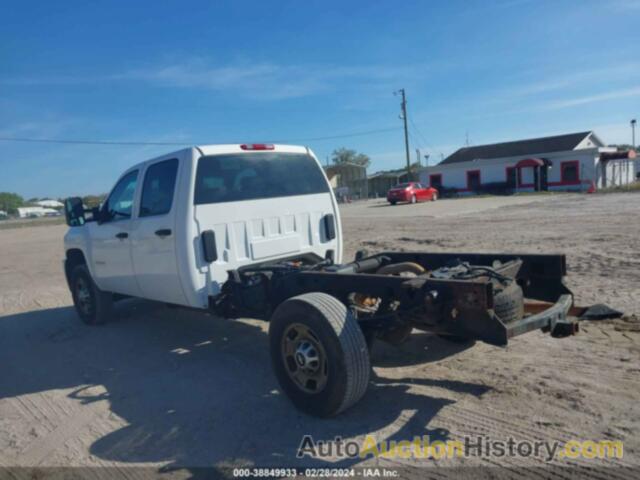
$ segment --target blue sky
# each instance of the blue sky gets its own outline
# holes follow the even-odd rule
[[[576,1],[513,0],[481,1],[254,1],[67,2],[3,2],[0,8],[0,137],[211,143],[280,140],[309,145],[323,161],[333,149],[345,146],[367,153],[373,160],[372,171],[403,166],[404,146],[396,89],[404,87],[408,95],[412,156],[418,146],[433,162],[464,145],[467,131],[471,145],[593,129],[608,143],[630,142],[629,120],[640,115],[640,0]],[[26,197],[60,196],[106,192],[122,170],[133,164],[179,147],[155,146],[94,146],[0,142],[0,191],[14,191]],[[381,130],[374,134],[325,140],[314,138]]]

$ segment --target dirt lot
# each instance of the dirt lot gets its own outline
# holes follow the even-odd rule
[[[342,460],[338,462],[295,460],[295,452],[304,434],[326,440],[339,437],[361,440],[370,432],[379,440],[412,440],[414,436],[430,435],[431,440],[486,435],[495,440],[624,440],[623,461],[555,459],[553,465],[640,465],[640,193],[448,200],[411,206],[370,202],[345,206],[342,211],[347,259],[359,248],[449,251],[566,252],[570,270],[568,282],[580,304],[602,302],[627,312],[623,320],[583,323],[581,335],[557,341],[536,331],[516,339],[505,350],[484,344],[456,345],[419,332],[402,349],[376,344],[373,354],[374,374],[366,397],[354,408],[335,419],[317,420],[296,412],[278,389],[269,362],[265,324],[253,321],[229,321],[142,301],[126,301],[117,308],[118,317],[102,327],[84,327],[74,314],[61,269],[63,225],[0,230],[0,466],[116,466],[108,472],[132,479],[146,471],[122,468],[144,464],[178,476],[189,476],[194,466],[269,465],[352,466],[358,462]],[[403,466],[405,475],[417,478],[442,476],[447,465],[519,467],[505,472],[515,478],[523,475],[568,478],[568,472],[541,470],[544,458],[475,457],[450,460],[396,459],[365,460],[367,465]],[[586,478],[626,478],[629,472],[584,470]]]

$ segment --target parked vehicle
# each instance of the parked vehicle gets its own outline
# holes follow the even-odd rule
[[[566,315],[572,305],[572,294],[561,281],[566,272],[564,255],[534,255],[402,252],[386,252],[369,256],[360,251],[353,262],[342,263],[343,240],[337,203],[321,166],[309,148],[279,145],[248,144],[201,146],[181,150],[132,166],[119,179],[102,205],[87,211],[79,197],[66,199],[65,273],[78,315],[86,324],[100,324],[109,319],[115,299],[138,297],[211,312],[229,318],[247,317],[268,320],[272,365],[281,388],[299,409],[317,416],[333,416],[355,404],[366,392],[370,374],[369,350],[376,339],[395,344],[404,342],[415,327],[453,340],[476,339],[502,346],[512,337],[541,327],[556,337],[575,333],[577,325]],[[548,303],[528,313],[524,297]]]
[[[435,201],[438,197],[438,190],[434,188],[425,186],[418,182],[410,182],[406,183],[400,183],[389,190],[387,194],[387,200],[390,204],[394,205],[399,202],[416,203],[422,201]]]

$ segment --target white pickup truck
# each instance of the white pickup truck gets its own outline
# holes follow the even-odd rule
[[[103,324],[113,313],[114,300],[137,297],[211,312],[231,318],[246,317],[268,320],[272,363],[282,389],[299,409],[317,416],[333,416],[357,402],[366,390],[370,375],[369,350],[375,338],[398,344],[405,340],[414,327],[453,339],[479,339],[495,345],[505,345],[510,337],[541,327],[558,337],[576,332],[577,323],[567,318],[573,297],[562,281],[566,269],[563,255],[528,255],[386,252],[368,257],[360,251],[352,263],[342,264],[342,237],[338,206],[322,167],[307,147],[261,144],[199,146],[181,150],[133,166],[121,176],[100,208],[86,210],[78,196],[65,200],[65,212],[69,229],[65,237],[65,273],[79,317],[87,324]],[[527,314],[524,297],[548,303],[546,309]]]

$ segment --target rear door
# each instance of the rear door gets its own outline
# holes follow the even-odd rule
[[[416,194],[417,199],[421,201],[426,200],[427,196],[427,192],[424,187],[421,183],[415,183],[414,186]]]
[[[132,260],[134,269],[142,295],[145,298],[176,304],[183,304],[185,300],[179,276],[176,255],[176,217],[175,194],[180,165],[179,158],[170,158],[147,164],[145,169],[137,215],[134,221],[131,236]]]
[[[244,265],[308,253],[313,253],[322,258],[328,250],[334,250],[337,262],[341,260],[340,229],[337,209],[326,178],[319,163],[304,149],[300,148],[298,152],[253,151],[224,154],[210,154],[199,158],[196,170],[194,205],[196,221],[200,233],[206,230],[214,230],[219,259],[213,263],[212,280],[222,284],[227,278],[227,271]],[[326,221],[333,222],[335,238],[329,238]]]
[[[134,296],[140,295],[131,260],[131,245],[132,215],[134,203],[138,182],[139,171],[137,169],[128,172],[118,181],[102,207],[101,222],[87,222],[91,239],[91,258],[94,276],[97,284],[102,290]]]

